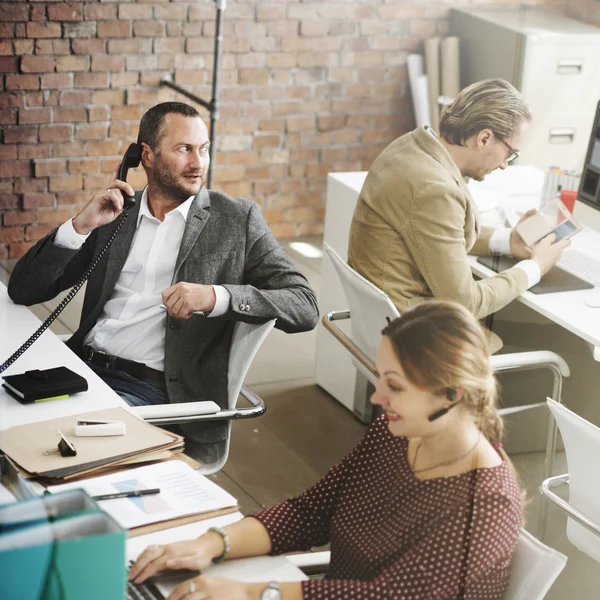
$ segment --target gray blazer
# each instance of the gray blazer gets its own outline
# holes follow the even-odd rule
[[[165,348],[165,377],[169,401],[174,402],[212,400],[225,407],[227,402],[227,377],[229,350],[235,321],[262,322],[276,318],[276,327],[289,333],[305,331],[315,328],[318,318],[317,299],[305,277],[294,267],[270,231],[258,205],[245,199],[237,199],[203,188],[194,200],[189,212],[173,276],[173,283],[182,282],[223,285],[231,295],[230,307],[225,315],[215,318],[197,316],[184,320],[167,316]],[[59,248],[52,243],[56,230],[37,243],[16,265],[8,284],[8,294],[15,303],[29,305],[47,301],[76,283],[100,248],[104,246],[115,227],[114,222],[94,231],[79,250]],[[79,355],[85,337],[95,324],[114,287],[126,260],[136,228],[141,192],[136,192],[136,203],[110,248],[88,279],[79,328],[67,343]],[[186,432],[202,442],[216,442],[226,437],[226,425],[222,423],[207,423],[198,431],[199,425],[184,426]]]

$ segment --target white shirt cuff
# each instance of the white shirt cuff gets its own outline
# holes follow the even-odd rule
[[[83,244],[90,234],[82,235],[77,233],[74,229],[71,218],[58,228],[53,241],[54,245],[58,247],[74,250],[78,250]]]
[[[509,228],[502,228],[502,227],[495,230],[490,238],[489,247],[491,254],[499,254],[511,256],[510,239],[512,230]]]
[[[515,267],[522,269],[526,273],[528,280],[528,289],[532,287],[538,283],[541,279],[541,273],[540,268],[537,262],[533,260],[524,260],[517,263]]]
[[[216,299],[214,307],[212,311],[208,315],[209,318],[213,317],[217,317],[222,315],[226,313],[229,308],[230,304],[231,295],[229,291],[224,287],[220,285],[212,285],[214,292],[215,290]]]

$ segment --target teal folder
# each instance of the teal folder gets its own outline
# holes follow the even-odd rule
[[[23,505],[23,511],[26,516],[19,527],[13,518],[11,526],[0,533],[0,560],[3,598],[25,600],[104,600],[125,598],[126,581],[125,552],[126,532],[109,516],[98,509],[96,503],[87,497],[92,504],[91,510],[87,501],[84,508],[71,513],[48,513],[46,520],[28,518],[32,513],[31,504],[46,498],[26,501],[0,508],[0,523],[5,507],[13,513],[16,506]],[[55,495],[59,497],[68,494],[86,494],[81,490]]]

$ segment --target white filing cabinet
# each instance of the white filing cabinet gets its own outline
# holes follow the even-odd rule
[[[600,99],[600,29],[553,13],[537,9],[487,10],[462,8],[451,10],[450,33],[460,38],[461,65],[461,87],[483,79],[499,77],[507,80],[521,90],[533,113],[533,123],[523,146],[520,163],[533,165],[543,168],[553,165],[566,169],[582,169],[597,101]]]

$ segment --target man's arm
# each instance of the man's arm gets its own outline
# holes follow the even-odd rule
[[[247,237],[245,263],[245,284],[239,285],[223,284],[231,296],[229,311],[223,317],[250,322],[260,322],[277,317],[276,327],[289,333],[312,330],[318,322],[318,308],[316,296],[306,279],[291,262],[271,232],[258,205],[253,205],[248,214],[246,233]]]

